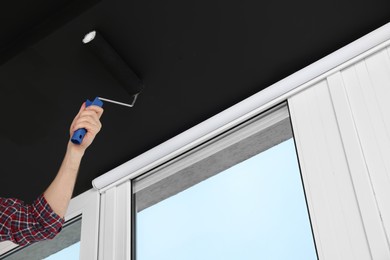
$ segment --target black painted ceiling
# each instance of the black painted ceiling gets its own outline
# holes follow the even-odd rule
[[[86,155],[81,167],[74,196],[91,188],[91,181],[98,176],[227,108],[390,21],[390,0],[273,1],[191,0],[101,0],[76,1],[66,0],[16,0],[3,3],[0,12],[0,110],[1,196],[15,196],[30,202],[43,191],[54,177],[64,154],[68,137],[68,127],[83,101],[98,96],[124,101],[130,100],[126,93],[97,60],[81,43],[84,34],[93,29],[101,30],[107,39],[144,80],[145,87],[134,108],[126,108],[106,103],[102,131]]]

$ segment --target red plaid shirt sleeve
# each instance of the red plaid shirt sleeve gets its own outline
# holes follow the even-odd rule
[[[43,240],[54,238],[61,230],[64,223],[64,219],[57,215],[50,207],[43,195],[41,195],[30,205],[24,204],[24,202],[20,200],[12,198],[0,198],[0,241],[9,240],[20,245],[24,245]]]

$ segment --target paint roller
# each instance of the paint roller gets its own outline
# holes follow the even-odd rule
[[[140,79],[115,50],[104,38],[101,33],[93,31],[87,34],[86,34],[82,41],[95,55],[116,80],[123,86],[126,91],[132,98],[131,103],[125,103],[101,97],[96,97],[93,101],[87,100],[86,103],[86,107],[94,105],[102,107],[104,101],[128,107],[133,107],[141,90],[142,92],[143,83]],[[84,137],[87,132],[85,128],[76,130],[72,136],[71,141],[76,144],[81,144]]]

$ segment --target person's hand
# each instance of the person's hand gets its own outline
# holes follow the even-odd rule
[[[78,151],[84,153],[85,151],[92,143],[97,134],[100,130],[102,126],[100,121],[100,117],[102,116],[104,110],[101,107],[93,105],[86,107],[85,102],[81,106],[80,110],[74,119],[71,125],[70,130],[70,138],[77,129],[85,128],[87,131],[81,144],[78,145],[74,144],[70,141],[68,147]]]

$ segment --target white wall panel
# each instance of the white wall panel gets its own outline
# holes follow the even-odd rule
[[[390,231],[390,62],[389,49],[383,49],[348,67],[329,76],[323,81],[314,85],[289,99],[292,122],[299,156],[320,259],[390,259],[389,235]]]
[[[372,259],[390,259],[390,255],[384,231],[372,185],[372,183],[361,147],[359,137],[355,125],[354,120],[345,88],[342,75],[339,71],[327,79],[333,103],[341,138],[344,145],[344,149],[352,180],[360,210],[368,241],[371,251]]]
[[[294,133],[297,143],[298,154],[300,159],[303,179],[305,186],[314,229],[318,252],[320,259],[344,260],[349,259],[371,259],[370,251],[367,241],[349,171],[345,156],[339,131],[326,81],[322,81],[311,88],[291,98],[289,102],[293,125]]]
[[[390,229],[390,169],[390,141],[389,136],[390,132],[386,128],[386,121],[390,120],[389,116],[386,120],[385,113],[381,108],[387,105],[382,102],[389,103],[390,92],[386,93],[385,89],[386,85],[390,90],[390,81],[386,82],[386,75],[383,73],[378,73],[379,70],[383,71],[386,65],[384,60],[379,57],[387,52],[380,52],[348,69],[342,72],[344,82],[360,142],[362,150],[376,197],[380,215],[383,221],[388,240]],[[387,102],[384,100],[383,96],[387,97]],[[370,70],[374,77],[370,75]],[[390,73],[390,68],[387,72]]]

